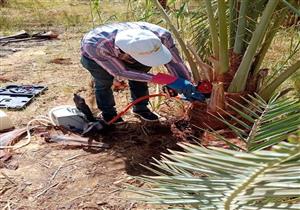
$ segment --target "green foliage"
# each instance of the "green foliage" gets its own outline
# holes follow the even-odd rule
[[[271,94],[285,81],[292,75],[300,69],[300,60],[297,61],[287,68],[279,75],[269,84],[258,93],[264,98],[264,99],[269,100]]]
[[[229,61],[228,42],[228,24],[227,17],[226,13],[227,9],[226,5],[225,0],[218,0],[218,16],[219,38],[220,42],[219,43],[219,54],[217,58],[219,59],[219,67],[215,69],[216,72],[220,74],[221,73],[225,73],[228,71],[229,67]]]
[[[279,36],[288,36],[289,38],[287,44],[286,42],[287,48],[288,48],[287,53],[283,54],[278,60],[278,61],[271,63],[265,63],[265,65],[269,65],[273,71],[272,72],[269,77],[266,78],[266,82],[265,85],[270,84],[272,80],[280,75],[284,70],[290,66],[291,62],[296,61],[298,57],[299,59],[300,45],[300,31],[295,30],[295,26],[288,28],[284,31],[280,32]]]
[[[281,99],[275,96],[267,102],[257,95],[257,97],[248,96],[251,98],[243,99],[248,102],[248,107],[242,104],[232,100],[227,106],[237,112],[239,118],[232,116],[232,120],[236,123],[230,123],[224,120],[222,121],[229,126],[240,139],[246,143],[247,151],[254,151],[267,148],[280,142],[287,139],[288,134],[297,130],[300,125],[300,100],[296,98]]]
[[[254,31],[249,44],[246,50],[240,65],[229,88],[230,93],[231,92],[241,92],[245,90],[246,85],[250,70],[251,70],[252,63],[257,51],[260,47],[267,31],[269,25],[272,19],[272,16],[279,2],[279,0],[274,0],[272,1],[268,1],[268,2],[262,14],[261,19],[257,24],[255,31]]]
[[[280,28],[280,22],[284,20],[287,8],[280,0],[273,1],[261,0],[252,1],[244,0],[234,0],[226,1],[220,0],[218,1],[203,1],[205,4],[192,9],[188,6],[191,1],[184,1],[177,10],[170,9],[175,1],[169,1],[168,16],[162,15],[163,18],[169,23],[169,27],[174,28],[177,22],[178,32],[176,38],[180,32],[180,40],[183,36],[186,40],[191,37],[192,44],[196,46],[196,50],[202,59],[210,62],[214,70],[218,75],[228,71],[229,47],[234,48],[233,52],[242,56],[241,63],[234,63],[238,69],[228,90],[230,92],[240,92],[245,91],[249,77],[253,77],[258,75],[265,57],[269,50],[274,37]],[[268,84],[269,90],[264,96],[265,99],[269,99],[276,89],[282,82],[279,78],[280,74],[271,81],[272,85]],[[179,40],[182,49],[185,49],[184,42]],[[285,77],[292,74],[284,72]],[[290,71],[289,66],[284,70]],[[150,16],[154,16],[154,11]],[[185,26],[183,26],[182,22],[185,22]],[[186,57],[190,57],[185,52]],[[192,72],[197,72],[194,68]],[[211,59],[212,55],[215,59]],[[149,11],[149,6],[146,10]],[[189,10],[189,13],[184,12]],[[294,7],[289,8],[294,9]]]
[[[190,52],[189,51],[187,46],[183,40],[177,28],[173,25],[172,21],[164,9],[160,4],[158,0],[154,0],[154,2],[156,6],[159,10],[169,26],[171,30],[174,34],[180,45],[183,52],[187,59],[192,72],[193,77],[195,82],[198,82],[200,79],[199,73],[195,62],[194,61]]]
[[[191,35],[192,33],[191,44],[196,47],[195,48],[200,57],[205,60],[211,55],[213,54],[211,43],[211,39],[208,20],[206,15],[206,11],[203,9],[198,12],[194,14],[193,15],[191,19]],[[216,51],[218,52],[218,48]]]
[[[160,161],[156,161],[153,165],[160,170],[150,169],[157,176],[145,176],[140,179],[148,184],[149,188],[135,189],[135,192],[141,195],[140,200],[153,204],[161,204],[169,206],[169,209],[186,209],[229,210],[238,209],[242,210],[251,209],[279,210],[287,209],[296,210],[300,208],[300,204],[289,202],[292,198],[300,197],[300,184],[299,179],[300,173],[299,169],[300,165],[300,143],[298,139],[297,143],[291,143],[283,142],[273,147],[273,151],[258,151],[251,153],[246,153],[217,148],[208,149],[198,146],[190,144],[183,144],[179,145],[186,151],[183,152],[171,151],[171,154],[167,155]]]
[[[167,205],[169,209],[203,209],[214,210],[218,209],[233,210],[263,209],[267,210],[288,209],[295,210],[300,208],[300,204],[292,201],[300,198],[300,129],[300,98],[282,99],[277,96],[272,97],[267,104],[260,96],[256,98],[249,96],[251,100],[245,99],[251,106],[246,106],[233,101],[234,106],[227,104],[239,114],[239,118],[232,116],[233,122],[227,124],[247,146],[247,152],[236,151],[219,148],[204,148],[200,146],[186,143],[180,145],[184,151],[170,151],[170,154],[164,154],[161,160],[155,160],[152,168],[147,168],[156,175],[139,177],[145,184],[143,189],[134,189],[134,192],[140,195],[139,200],[145,201],[151,204]],[[220,141],[227,140],[216,134]]]

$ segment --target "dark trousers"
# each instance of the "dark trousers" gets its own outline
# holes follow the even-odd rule
[[[112,116],[117,114],[115,107],[115,102],[113,94],[112,87],[114,77],[111,75],[95,62],[93,60],[89,59],[84,56],[81,57],[81,62],[84,68],[88,70],[92,75],[95,82],[95,90],[96,100],[98,108],[102,111],[102,116]],[[146,82],[142,82],[129,80],[129,84],[132,101],[136,99],[143,96],[149,95],[148,86]],[[150,100],[144,100],[138,104],[133,107],[133,111],[144,111],[148,110],[147,106]],[[151,68],[149,67],[141,68],[140,64],[135,65],[133,64],[129,64],[131,69],[136,69],[139,71],[148,72]]]

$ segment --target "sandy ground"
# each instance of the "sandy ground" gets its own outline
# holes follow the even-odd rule
[[[176,148],[176,140],[172,135],[168,125],[162,125],[157,128],[146,128],[130,115],[124,117],[131,122],[102,139],[112,148],[98,151],[88,151],[81,148],[70,148],[47,143],[39,137],[34,137],[29,145],[14,152],[12,158],[0,167],[0,208],[5,209],[116,209],[124,210],[137,209],[154,209],[156,208],[137,203],[131,199],[127,199],[131,193],[124,191],[125,184],[143,185],[130,177],[150,173],[139,164],[149,165],[153,156],[158,157],[169,148]],[[90,77],[88,73],[82,68],[79,62],[79,45],[80,35],[62,34],[59,40],[48,41],[36,43],[21,43],[5,45],[5,49],[12,49],[17,52],[2,49],[2,54],[0,66],[0,74],[11,81],[2,82],[1,86],[12,84],[36,84],[45,85],[49,88],[45,93],[38,97],[24,111],[7,111],[14,124],[19,128],[25,126],[29,120],[39,115],[46,115],[49,109],[57,105],[72,104],[73,92],[80,92],[81,96],[86,96]],[[129,102],[128,90],[115,95],[119,110]],[[52,59],[67,59],[61,64],[54,64]]]

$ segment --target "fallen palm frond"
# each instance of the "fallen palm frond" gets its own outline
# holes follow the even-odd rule
[[[197,209],[206,210],[226,209],[224,210],[238,209],[242,210],[251,209],[281,210],[285,209],[296,210],[300,208],[300,204],[289,202],[289,199],[300,196],[299,172],[300,162],[300,142],[292,143],[283,142],[273,147],[273,151],[258,151],[251,153],[240,152],[217,148],[208,149],[198,146],[190,144],[183,144],[179,145],[186,151],[182,152],[171,151],[171,155],[164,155],[164,158],[154,164],[160,170],[149,169],[158,176],[145,176],[140,179],[151,186],[146,189],[135,189],[135,193],[142,195],[139,199],[152,204],[161,204],[169,206],[169,209]]]

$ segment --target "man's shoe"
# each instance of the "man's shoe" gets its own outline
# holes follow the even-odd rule
[[[109,115],[103,114],[105,115],[102,115],[104,121],[108,123],[109,122],[115,117],[118,115]],[[122,119],[122,117],[119,118],[112,124],[116,125],[120,125],[126,122]]]
[[[159,120],[157,119],[159,119],[157,115],[153,113],[149,110],[146,110],[142,111],[133,111],[133,114],[145,121],[150,122],[154,122]]]

